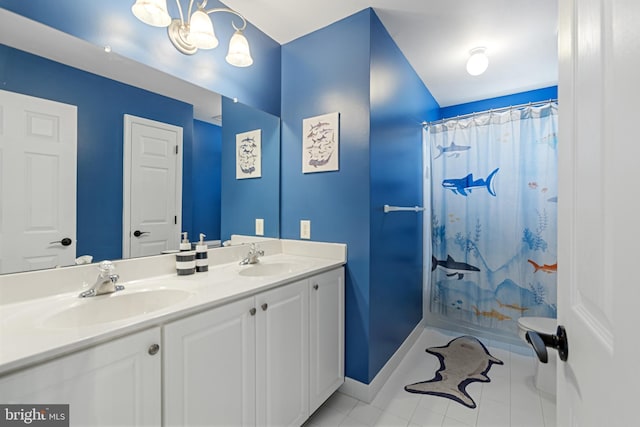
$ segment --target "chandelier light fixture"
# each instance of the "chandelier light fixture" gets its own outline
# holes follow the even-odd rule
[[[466,67],[468,73],[473,76],[478,76],[485,72],[488,67],[489,60],[486,54],[486,47],[476,47],[470,51],[470,56],[467,62]]]
[[[167,0],[137,0],[131,9],[134,15],[141,21],[149,25],[159,27],[166,27],[169,38],[176,49],[185,55],[193,55],[199,49],[212,49],[217,47],[219,42],[215,35],[213,24],[208,14],[220,12],[230,13],[240,18],[243,24],[238,28],[232,20],[232,26],[236,30],[230,40],[226,61],[232,65],[239,67],[246,67],[253,64],[248,42],[243,33],[247,24],[245,18],[237,12],[228,8],[216,8],[205,10],[207,0],[202,0],[202,2],[196,5],[196,10],[192,13],[194,0],[189,0],[189,6],[187,12],[187,20],[185,20],[180,0],[176,0],[177,7],[179,12],[180,18],[171,18],[167,10]]]

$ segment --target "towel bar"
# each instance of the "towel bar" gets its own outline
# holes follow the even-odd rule
[[[407,211],[420,212],[426,210],[424,209],[426,208],[417,206],[411,207],[400,207],[396,206],[384,205],[384,213],[387,213],[397,211]]]

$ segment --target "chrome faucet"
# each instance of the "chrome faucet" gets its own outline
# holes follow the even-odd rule
[[[85,298],[115,292],[124,289],[124,286],[116,284],[119,279],[119,275],[114,273],[115,267],[111,261],[102,261],[98,267],[100,271],[95,283],[87,290],[80,293],[78,297]]]
[[[259,262],[258,256],[264,256],[264,251],[259,249],[258,245],[255,243],[251,243],[249,252],[248,253],[246,257],[241,260],[239,264],[242,265],[255,264]]]

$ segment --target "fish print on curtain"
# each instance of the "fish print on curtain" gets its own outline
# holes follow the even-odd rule
[[[556,317],[557,217],[557,102],[538,107],[529,107],[498,113],[491,112],[466,119],[448,121],[428,127],[431,156],[432,234],[432,253],[430,310],[451,320],[462,322],[515,336],[517,332],[517,319],[522,316]]]

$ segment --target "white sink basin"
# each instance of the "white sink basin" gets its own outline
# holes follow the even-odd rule
[[[239,275],[244,276],[256,277],[263,276],[271,276],[283,274],[293,273],[303,268],[299,265],[290,263],[270,263],[266,264],[258,263],[243,267],[239,272]]]
[[[91,325],[116,321],[156,311],[178,303],[189,297],[192,293],[184,290],[176,289],[155,289],[134,292],[120,291],[110,294],[80,299],[71,306],[44,319],[42,326],[46,328],[66,328]]]

